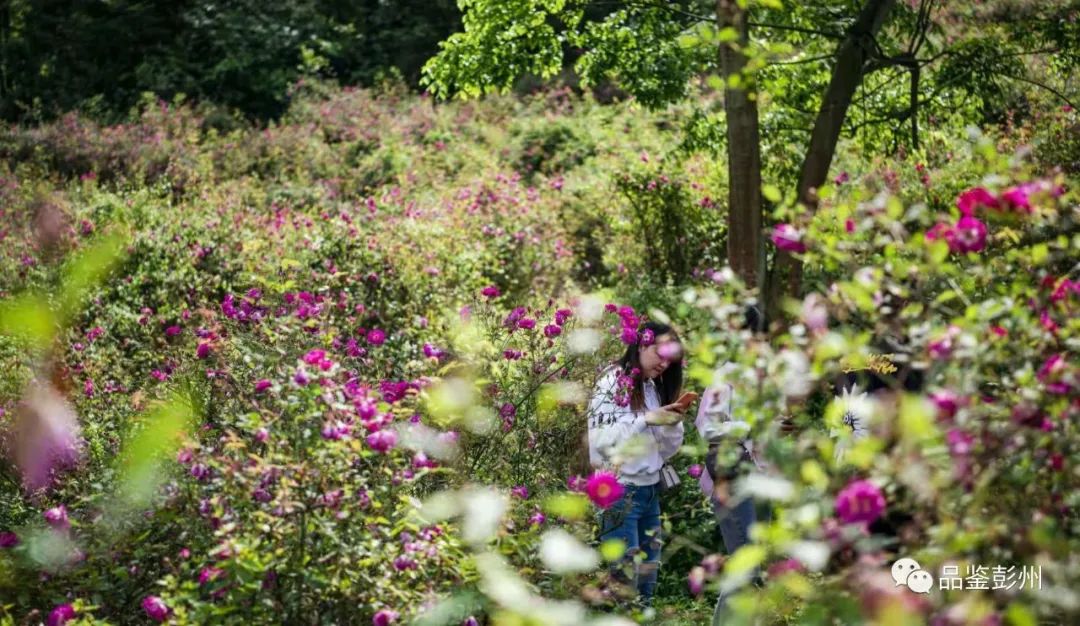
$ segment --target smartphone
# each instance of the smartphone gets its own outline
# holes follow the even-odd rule
[[[693,402],[699,398],[699,394],[692,392],[685,392],[673,403],[680,405],[685,411]]]

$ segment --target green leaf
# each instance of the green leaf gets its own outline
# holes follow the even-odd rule
[[[120,478],[119,494],[122,501],[136,508],[145,506],[152,497],[159,484],[159,470],[162,461],[173,456],[190,433],[193,425],[194,412],[189,401],[174,395],[167,401],[157,406],[144,417],[139,431],[125,443],[117,465]]]
[[[903,206],[899,198],[895,196],[890,196],[886,202],[886,212],[889,218],[895,220],[899,219],[903,212]]]
[[[899,426],[902,437],[906,441],[917,443],[934,436],[937,432],[934,422],[935,409],[932,403],[924,397],[906,393],[901,399],[899,417]]]
[[[51,343],[56,329],[57,321],[44,296],[38,293],[28,292],[15,297],[0,304],[0,333],[28,342],[38,349],[46,349]]]
[[[739,32],[733,27],[728,26],[720,30],[717,34],[717,41],[720,43],[725,43],[734,42],[739,40]]]
[[[940,265],[947,260],[949,253],[949,248],[947,243],[941,240],[934,240],[930,242],[928,247],[930,259],[935,265]]]
[[[1036,618],[1032,611],[1022,604],[1017,602],[1010,605],[1006,611],[1006,616],[1008,623],[1014,626],[1036,626],[1037,622]]]
[[[762,546],[754,544],[748,544],[740,548],[726,561],[724,569],[726,575],[731,576],[738,576],[750,571],[759,565],[764,561],[766,554],[766,549]]]
[[[549,497],[544,501],[543,506],[544,510],[549,514],[571,520],[578,520],[583,519],[588,509],[589,505],[588,499],[583,494],[569,493],[565,493]]]
[[[126,237],[114,232],[100,238],[91,245],[78,253],[66,264],[60,290],[60,316],[62,321],[71,318],[84,297],[101,283],[108,273],[120,261]]]
[[[1031,254],[1031,260],[1034,265],[1042,265],[1047,259],[1049,255],[1049,248],[1045,243],[1041,243],[1032,247]]]
[[[601,543],[599,550],[603,559],[608,562],[614,562],[620,560],[625,553],[626,547],[625,542],[619,539],[610,539]]]
[[[782,196],[780,189],[774,185],[768,184],[762,185],[762,193],[766,200],[774,203],[779,202]]]

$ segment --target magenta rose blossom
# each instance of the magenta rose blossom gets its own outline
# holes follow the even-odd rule
[[[143,599],[141,605],[145,613],[153,620],[159,622],[164,622],[168,617],[170,613],[170,609],[160,597],[150,595]]]
[[[399,616],[398,612],[387,609],[380,609],[373,617],[372,622],[373,626],[387,626],[397,620]]]
[[[555,324],[550,324],[545,326],[543,330],[545,337],[549,338],[553,338],[558,336],[561,334],[562,330],[560,326]]]
[[[395,432],[391,430],[380,430],[368,435],[366,439],[367,445],[377,452],[382,453],[387,453],[397,444],[397,437]]]
[[[1030,200],[1029,195],[1033,188],[1031,185],[1020,185],[1009,188],[1000,194],[1000,199],[1005,206],[1011,209],[1017,210],[1029,213],[1033,210]]]
[[[691,569],[687,579],[688,589],[692,595],[697,596],[703,592],[706,577],[706,573],[704,568],[700,566],[696,566]]]
[[[806,245],[801,241],[802,235],[794,226],[784,223],[776,225],[771,233],[770,238],[774,244],[780,249],[788,252],[801,253],[806,252]]]
[[[884,496],[879,488],[869,480],[856,480],[844,487],[837,496],[835,504],[837,516],[843,523],[850,524],[860,523],[868,524],[879,518],[884,511],[886,503]]]
[[[196,351],[196,355],[198,359],[206,359],[210,355],[211,351],[211,346],[209,342],[202,342],[198,344]]]
[[[17,535],[13,532],[8,531],[0,532],[0,549],[12,548],[19,545],[20,541]]]
[[[950,390],[943,390],[930,394],[930,398],[937,409],[937,416],[939,420],[948,420],[954,417],[961,406],[963,402],[962,398]]]
[[[975,209],[981,206],[993,209],[999,208],[998,200],[988,191],[982,187],[975,187],[960,194],[957,198],[956,205],[962,215],[967,216],[974,215]]]
[[[928,241],[942,240],[946,243],[951,251],[956,251],[957,246],[955,229],[951,225],[943,223],[938,223],[926,232],[925,239]]]
[[[483,297],[490,299],[495,298],[499,296],[501,292],[497,287],[493,285],[488,286],[483,288],[480,292]]]
[[[567,488],[571,491],[577,493],[584,493],[587,485],[587,479],[579,475],[569,476],[567,480]]]
[[[693,464],[688,469],[688,473],[691,477],[695,479],[700,478],[703,472],[703,467],[699,464]]]
[[[46,623],[49,626],[61,626],[76,617],[76,613],[71,604],[67,603],[56,606],[49,614]]]
[[[987,229],[985,224],[978,219],[972,216],[964,216],[959,219],[954,228],[955,251],[966,252],[978,252],[984,249],[987,237]]]
[[[590,476],[586,485],[586,494],[592,502],[602,509],[607,509],[622,498],[625,488],[619,483],[614,473],[603,471],[597,471]]]
[[[304,362],[310,365],[317,365],[325,358],[326,354],[324,350],[320,349],[312,349],[305,354],[302,359]]]
[[[46,510],[43,514],[44,519],[49,525],[55,529],[67,529],[70,525],[65,505],[59,505],[59,506]]]
[[[366,338],[367,342],[372,345],[379,346],[385,342],[386,336],[384,331],[380,329],[372,329],[367,333]]]
[[[255,382],[254,389],[255,393],[263,393],[271,387],[271,381],[267,379],[261,379]]]

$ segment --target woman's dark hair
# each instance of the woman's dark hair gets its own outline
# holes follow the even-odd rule
[[[679,337],[672,327],[655,321],[647,321],[638,329],[639,339],[637,343],[628,346],[623,356],[617,363],[623,373],[629,375],[634,368],[641,370],[640,356],[641,346],[641,336],[647,331],[652,331],[654,341],[658,341],[661,337],[666,335],[675,341],[679,341]],[[672,362],[655,382],[661,406],[669,404],[676,400],[681,391],[683,380],[682,361],[680,359]],[[632,410],[638,410],[644,409],[644,399],[643,376],[639,375],[634,378],[630,400]]]
[[[755,333],[760,333],[765,331],[767,327],[765,317],[760,308],[754,304],[748,304],[744,311],[744,328],[748,329]]]

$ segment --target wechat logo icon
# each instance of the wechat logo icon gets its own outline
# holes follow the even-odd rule
[[[920,565],[913,559],[909,558],[901,558],[894,563],[891,569],[892,577],[895,582],[896,586],[905,585],[912,591],[916,593],[928,593],[933,587],[933,578],[930,573],[922,569]]]

